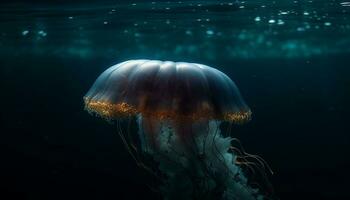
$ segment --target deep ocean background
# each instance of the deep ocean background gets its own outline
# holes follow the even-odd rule
[[[82,98],[100,73],[110,66],[125,60],[139,58],[195,62],[218,68],[234,80],[253,113],[252,121],[242,126],[234,126],[232,134],[240,139],[248,152],[261,155],[271,166],[275,173],[271,178],[277,196],[281,199],[350,199],[349,185],[350,175],[350,130],[349,126],[350,78],[349,60],[350,54],[350,8],[343,1],[249,1],[234,3],[225,1],[189,1],[175,2],[157,1],[153,3],[146,1],[100,1],[53,1],[49,3],[44,1],[7,1],[0,4],[0,85],[1,89],[0,166],[0,199],[162,199],[159,195],[151,191],[146,184],[153,181],[138,168],[124,148],[114,126],[85,112]]]

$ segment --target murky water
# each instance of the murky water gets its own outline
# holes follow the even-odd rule
[[[142,194],[144,199],[160,198],[146,187],[148,181],[137,168],[123,147],[113,126],[90,116],[83,110],[82,98],[98,75],[108,67],[123,60],[144,58],[204,63],[217,68],[229,75],[237,84],[253,113],[253,120],[246,125],[234,127],[233,132],[241,140],[248,151],[263,156],[270,164],[276,173],[270,178],[280,199],[348,199],[350,195],[347,191],[350,163],[348,158],[350,141],[348,124],[349,119],[350,83],[349,57],[350,53],[350,2],[334,0],[316,0],[280,1],[253,0],[249,1],[219,1],[124,2],[99,1],[87,3],[4,3],[0,8],[0,66],[2,95],[1,102],[2,107],[1,116],[3,130],[0,135],[0,144],[3,151],[0,180],[8,186],[2,188],[0,196],[8,194],[25,199],[56,199],[80,197],[96,199],[135,199]]]

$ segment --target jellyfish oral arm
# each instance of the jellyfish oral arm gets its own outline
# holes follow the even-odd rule
[[[159,170],[167,176],[166,183],[162,188],[162,192],[166,199],[219,199],[211,195],[222,194],[220,199],[235,200],[233,199],[245,200],[262,199],[263,197],[259,195],[259,191],[249,186],[248,181],[240,167],[235,164],[236,159],[236,155],[230,151],[232,137],[224,138],[220,132],[220,121],[211,121],[194,123],[189,126],[185,124],[163,121],[154,121],[154,125],[157,129],[144,129],[143,117],[138,116],[139,132],[139,137],[144,138],[143,151],[151,155],[159,165]],[[150,134],[149,130],[159,132]]]

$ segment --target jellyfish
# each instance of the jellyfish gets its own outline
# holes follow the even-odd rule
[[[231,136],[231,125],[247,123],[251,118],[252,112],[246,104],[234,82],[227,75],[216,69],[202,64],[192,63],[151,60],[129,60],[110,67],[101,74],[84,97],[85,109],[90,113],[100,117],[116,124],[117,131],[125,145],[137,164],[161,179],[159,189],[165,199],[209,199],[238,200],[265,199],[267,193],[262,191],[263,187],[257,186],[251,182],[248,174],[259,174],[266,180],[265,172],[270,169],[265,161],[261,157],[246,153],[241,146],[239,141]],[[137,130],[132,130],[133,124],[137,125]]]

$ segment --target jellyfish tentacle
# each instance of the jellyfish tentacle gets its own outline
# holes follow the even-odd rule
[[[122,132],[121,126],[119,120],[117,122],[118,131],[117,132],[122,140],[123,143],[129,153],[136,162],[137,164],[139,163],[135,156],[131,150],[129,145],[125,138],[124,134],[123,136],[123,130]]]
[[[128,143],[132,149],[133,149],[135,153],[134,155],[138,161],[137,163],[138,165],[139,166],[143,168],[147,168],[149,167],[146,167],[145,163],[142,162],[141,155],[137,148],[131,135],[131,129],[130,131],[131,122],[131,118],[128,118],[127,130],[128,142]],[[146,169],[148,170],[150,169]]]
[[[209,123],[206,123],[206,127],[204,128],[206,128],[205,133],[206,135],[203,142],[203,150],[202,151],[205,156],[206,151],[205,153],[206,148],[207,140],[210,133],[209,134],[210,126],[209,128]]]
[[[241,150],[242,154],[248,157],[253,158],[260,162],[264,168],[266,167],[272,175],[273,173],[273,172],[271,168],[267,162],[262,158],[258,155],[255,155],[247,153],[243,147],[240,140],[236,138],[234,138],[231,140],[237,142],[237,143],[239,146]]]
[[[208,180],[211,179],[215,180],[216,179],[215,175],[212,174],[208,168],[207,164],[203,161],[206,161],[200,156],[200,147],[197,142],[195,137],[195,133],[193,133],[193,125],[186,125],[186,123],[181,123],[181,125],[183,125],[178,128],[178,136],[180,136],[181,140],[184,145],[185,149],[185,151],[188,151],[188,155],[192,164],[189,165],[199,166],[203,173],[203,174],[190,173],[189,174],[190,179],[192,179],[194,183],[198,184],[194,184],[195,188],[193,188],[195,197],[195,199],[204,199],[204,197],[206,197],[205,193],[209,194],[210,190]]]
[[[126,149],[136,163],[137,166],[143,169],[149,173],[153,176],[159,181],[162,181],[162,179],[156,174],[143,162],[142,161],[139,154],[133,152],[130,146],[131,142],[130,144],[131,141],[128,142],[126,139],[126,138],[123,133],[124,133],[121,126],[121,120],[117,120],[116,124],[117,126],[118,131],[117,131]]]
[[[267,171],[269,171],[270,174],[273,174],[273,172],[267,162],[263,159],[260,156],[247,153],[244,149],[239,139],[235,138],[234,137],[232,141],[237,143],[239,147],[239,148],[232,146],[231,145],[231,149],[235,150],[240,153],[240,158],[244,159],[242,160],[244,161],[238,164],[240,164],[247,167],[250,166],[250,165],[255,167],[255,168],[259,173],[260,177],[261,177],[264,184],[267,185],[272,195],[273,193],[273,189],[269,180],[268,181],[268,176],[266,172]],[[258,188],[264,188],[259,184],[257,183]],[[248,161],[251,159],[252,159],[252,161]],[[264,199],[266,196],[265,194]],[[246,164],[249,163],[249,165]]]
[[[150,116],[147,116],[142,119],[145,119],[141,122],[143,122],[143,127],[147,134],[147,137],[148,135],[150,141],[148,141],[148,143],[152,149],[160,150],[159,149],[159,145],[157,141],[159,135],[159,131],[161,127],[160,128],[160,124],[155,121],[159,120]]]
[[[231,136],[232,126],[233,126],[232,122],[229,122],[229,134],[227,135]]]
[[[221,162],[222,163],[229,175],[231,173],[230,169],[228,167],[225,162],[225,159],[221,152],[220,152],[218,148],[215,140],[220,131],[219,125],[218,122],[215,121],[214,123],[216,123],[215,128],[215,130],[214,135],[212,139],[212,143],[214,147],[213,151],[215,148],[216,152],[214,155],[220,155],[215,157],[220,161],[218,162]],[[218,157],[220,156],[221,158]]]
[[[127,133],[128,139],[130,143],[130,145],[132,148],[136,153],[138,156],[138,151],[135,144],[133,139],[132,138],[130,129],[131,125],[131,118],[128,118]]]

